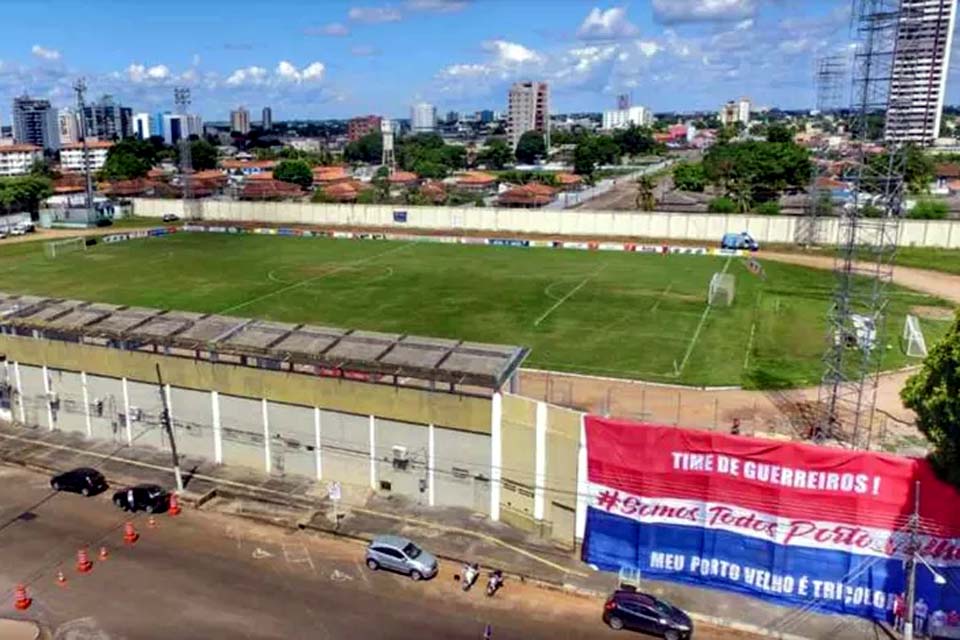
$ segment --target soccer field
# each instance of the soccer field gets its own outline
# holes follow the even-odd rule
[[[389,241],[366,241],[272,236],[181,233],[170,236],[96,246],[52,259],[45,257],[40,242],[0,247],[0,290],[100,301],[400,333],[522,345],[532,348],[527,367],[687,384],[775,387],[815,384],[819,379],[825,339],[825,319],[833,283],[831,273],[771,262],[765,263],[766,281],[748,273],[740,258],[499,247]],[[894,288],[889,310],[884,367],[893,369],[907,362],[898,342],[904,315],[911,306],[943,304],[929,296]],[[706,291],[712,274],[725,270],[736,277],[736,294],[733,306],[707,308]],[[922,321],[929,344],[946,329],[945,323]]]

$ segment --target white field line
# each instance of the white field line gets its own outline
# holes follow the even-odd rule
[[[296,288],[316,281],[329,276],[376,259],[405,249],[415,244],[415,242],[410,242],[369,257],[344,264],[329,271],[307,279],[290,284],[274,291],[263,295],[252,298],[246,301],[218,311],[219,314],[225,314],[237,310]]]
[[[675,368],[675,375],[678,376],[682,373],[689,358],[692,353],[711,310],[711,305],[708,301],[703,313],[682,360],[679,367]],[[726,273],[732,260],[732,255],[726,261],[721,273]]]
[[[590,281],[606,268],[605,264],[589,275],[575,287],[561,298],[544,313],[539,318],[534,321],[533,326],[536,327],[554,311]]]
[[[755,302],[755,307],[747,346],[742,371],[746,371],[749,365],[749,361],[755,336],[755,332],[757,319],[757,313],[759,309],[762,295],[762,291],[760,291]]]
[[[673,283],[671,282],[661,293],[658,297],[655,303],[651,309],[651,313],[655,313],[662,302],[666,297],[672,289]]]

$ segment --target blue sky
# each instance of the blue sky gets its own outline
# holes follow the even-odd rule
[[[639,0],[614,4],[577,0],[402,0],[358,2],[331,0],[135,0],[0,0],[4,29],[0,44],[0,109],[7,124],[12,96],[27,92],[65,107],[73,101],[70,85],[75,77],[85,75],[92,97],[108,92],[136,110],[172,109],[172,87],[191,86],[196,109],[208,120],[224,120],[230,108],[244,104],[258,117],[261,106],[272,106],[275,119],[346,117],[367,112],[406,118],[411,102],[424,99],[441,110],[504,109],[506,87],[516,79],[544,79],[552,84],[552,112],[595,111],[613,107],[617,93],[630,92],[635,102],[659,110],[715,109],[726,100],[749,95],[756,104],[797,108],[814,105],[813,63],[820,54],[847,51],[850,40],[849,0]],[[954,55],[947,102],[960,103],[960,76]]]

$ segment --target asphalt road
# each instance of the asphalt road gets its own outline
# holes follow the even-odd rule
[[[441,563],[441,575],[429,582],[415,583],[405,577],[367,570],[362,563],[362,545],[301,532],[291,532],[227,515],[187,510],[179,517],[157,516],[154,529],[142,515],[134,521],[142,538],[133,546],[122,544],[123,515],[109,501],[109,494],[87,499],[69,493],[50,497],[47,477],[19,469],[0,467],[0,617],[34,619],[47,627],[55,640],[184,639],[246,638],[375,639],[411,638],[480,639],[486,624],[492,625],[494,639],[600,638],[620,635],[605,628],[600,621],[600,601],[509,582],[495,599],[486,598],[481,588],[464,594],[452,578],[457,568]],[[20,582],[28,583],[34,605],[21,614],[13,608],[14,586]],[[88,544],[95,564],[91,573],[79,574],[75,568],[77,549]],[[731,639],[744,637],[734,632],[701,629],[697,638]],[[101,544],[108,547],[109,557],[100,561],[96,556]],[[57,570],[63,571],[68,583],[57,585]]]

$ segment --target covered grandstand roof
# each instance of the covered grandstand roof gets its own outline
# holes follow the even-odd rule
[[[251,366],[354,378],[361,373],[370,381],[422,387],[424,383],[447,383],[452,386],[499,389],[514,373],[529,352],[523,347],[479,343],[240,318],[231,316],[173,311],[4,293],[0,292],[0,332],[55,340],[78,341],[110,347],[210,360],[226,359]]]

